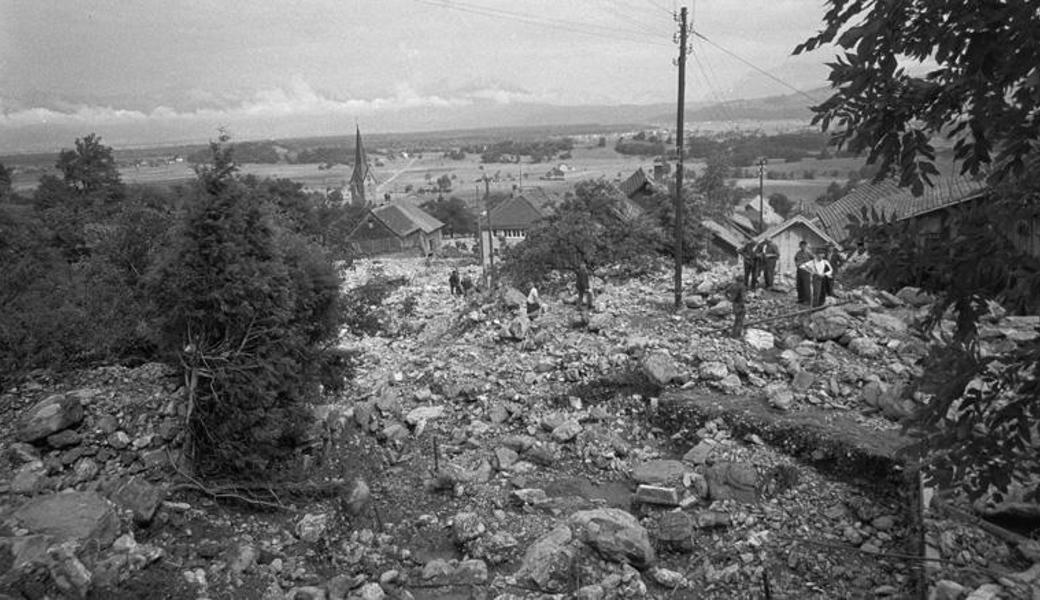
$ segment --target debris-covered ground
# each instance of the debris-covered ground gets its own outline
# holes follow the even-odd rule
[[[724,269],[688,274],[687,308],[671,311],[670,272],[619,284],[597,282],[596,311],[583,317],[567,295],[541,294],[547,310],[531,322],[518,316],[525,296],[515,290],[463,298],[447,294],[447,273],[457,263],[390,259],[358,263],[347,275],[349,289],[378,279],[395,283],[382,305],[363,310],[367,335],[345,335],[344,346],[358,352],[354,386],[320,407],[310,446],[300,452],[296,481],[276,486],[222,486],[193,479],[183,465],[181,381],[165,367],[105,368],[53,380],[43,374],[0,397],[0,597],[363,599],[392,598],[1039,598],[1036,542],[1015,544],[952,510],[928,510],[921,528],[916,482],[901,470],[898,449],[907,442],[897,423],[925,399],[902,393],[943,331],[926,340],[913,331],[932,299],[910,288],[895,295],[864,288],[842,291],[836,306],[808,315],[753,325],[743,340],[725,338],[732,309],[719,293],[729,276]],[[1037,334],[1037,318],[995,316],[983,329],[986,352],[1002,353]],[[783,286],[751,296],[748,322],[797,311],[793,293]]]

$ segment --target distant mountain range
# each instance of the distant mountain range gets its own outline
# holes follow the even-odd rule
[[[74,139],[95,131],[109,144],[117,148],[146,147],[204,143],[216,135],[218,127],[226,126],[239,141],[345,135],[353,132],[355,120],[333,115],[294,115],[283,118],[228,121],[215,118],[152,117],[100,124],[64,124],[51,121],[2,130],[0,153],[47,152],[71,146]],[[464,105],[407,107],[373,112],[359,119],[362,131],[369,134],[441,131],[504,127],[594,125],[675,128],[675,103],[615,105],[560,105],[482,100]],[[714,103],[700,102],[686,103],[686,123],[693,128],[699,123],[715,123],[717,128],[738,127],[765,121],[808,122],[811,117],[809,105],[820,102],[828,96],[827,88],[818,88],[805,93],[732,100]]]

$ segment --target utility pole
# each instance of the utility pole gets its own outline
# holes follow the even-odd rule
[[[759,164],[760,202],[760,226],[763,232],[766,228],[764,218],[764,171],[766,163],[766,159],[764,157],[759,159]]]
[[[488,283],[490,289],[494,289],[495,278],[494,271],[494,247],[493,249],[494,240],[489,203],[489,179],[485,173],[483,179],[485,186],[484,202],[487,222],[488,234],[488,254],[489,260]]]
[[[685,92],[685,72],[688,41],[687,7],[683,6],[677,18],[679,25],[679,32],[677,38],[679,45],[679,56],[677,61],[678,73],[677,129],[676,136],[677,162],[674,205],[675,219],[674,242],[675,247],[674,308],[679,311],[682,307],[683,239],[683,187],[684,165],[684,114]]]
[[[480,254],[483,280],[487,282],[487,261],[485,260],[483,240],[483,234],[480,229],[479,218],[479,212],[477,212],[478,220],[477,224],[478,226],[478,246]],[[475,186],[475,198],[472,210],[477,211],[480,204],[480,187],[478,182]]]

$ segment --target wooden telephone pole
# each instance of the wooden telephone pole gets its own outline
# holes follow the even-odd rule
[[[674,240],[675,252],[674,295],[674,305],[676,310],[680,310],[682,306],[683,240],[683,187],[684,165],[684,114],[685,92],[685,71],[688,42],[687,7],[683,6],[676,20],[680,23],[677,39],[679,46],[679,56],[676,63],[678,67],[678,95],[676,145],[677,153],[677,166],[674,204],[675,220]]]

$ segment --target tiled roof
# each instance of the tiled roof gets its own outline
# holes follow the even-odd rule
[[[493,229],[526,229],[545,215],[535,206],[533,202],[522,195],[517,195],[504,200],[491,210],[490,219]]]
[[[859,217],[863,208],[873,207],[887,218],[893,216],[898,220],[910,218],[955,204],[976,198],[986,189],[986,183],[963,177],[936,179],[934,187],[926,187],[923,195],[915,198],[909,188],[901,188],[896,180],[886,180],[879,183],[862,183],[847,195],[828,205],[817,209],[816,215],[825,231],[834,239],[842,240],[848,238],[849,213]]]
[[[803,224],[826,241],[828,243],[838,245],[834,237],[829,235],[811,220],[802,215],[795,215],[782,223],[775,225],[767,230],[756,236],[752,239],[757,243],[775,236],[795,224],[799,223]]]
[[[630,176],[619,184],[619,188],[626,197],[631,198],[637,193],[641,191],[646,185],[655,190],[656,185],[646,174],[644,170],[640,167]]]
[[[420,229],[426,233],[431,233],[443,227],[443,223],[419,208],[402,202],[391,202],[391,203],[372,209],[373,216],[378,219],[399,237],[403,238]]]
[[[713,220],[707,219],[702,221],[702,225],[726,243],[730,245],[736,250],[740,249],[746,242],[746,237],[740,233]]]

